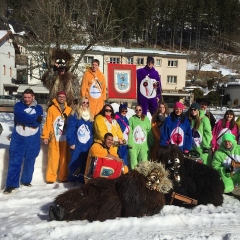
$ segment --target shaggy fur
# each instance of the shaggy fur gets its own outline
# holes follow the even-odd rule
[[[155,163],[150,163],[149,166],[143,164],[141,169],[141,162],[137,167],[138,170],[133,170],[113,180],[102,178],[98,178],[89,180],[86,185],[79,188],[70,190],[58,196],[54,201],[57,206],[64,210],[64,215],[61,220],[85,220],[92,221],[96,220],[103,221],[109,219],[113,219],[117,217],[135,217],[150,216],[160,212],[165,203],[164,193],[160,191],[162,188],[165,192],[172,187],[171,181],[167,179],[168,174],[160,163]],[[152,172],[157,173],[158,177],[151,178],[152,185],[147,184]],[[141,173],[139,173],[144,171],[145,175]],[[162,180],[165,184],[161,184]]]
[[[55,204],[60,206],[64,209],[65,213],[63,219],[68,221],[73,220],[87,220],[91,222],[95,220],[103,221],[107,219],[113,219],[121,216],[121,204],[117,193],[115,189],[115,184],[113,180],[109,180],[104,178],[90,179],[87,184],[79,188],[70,190],[58,196],[55,200]]]
[[[150,216],[159,213],[165,204],[164,194],[155,190],[151,190],[146,187],[147,177],[141,174],[135,170],[133,170],[128,173],[116,179],[116,189],[118,193],[122,206],[122,210],[121,215],[123,217],[135,217]]]
[[[70,72],[70,67],[72,66],[73,62],[73,58],[70,53],[69,54],[66,50],[58,49],[54,49],[51,53],[51,67],[53,67],[56,60],[59,59],[63,59],[66,61],[65,72],[63,75],[59,75],[53,72],[52,69],[47,71],[43,76],[42,79],[43,84],[49,91],[48,105],[50,105],[53,98],[56,98],[57,92],[60,91],[65,91],[66,93],[66,99],[68,106],[72,106],[75,100],[76,101],[79,97],[79,95],[80,87],[78,78],[74,74]]]
[[[166,202],[168,205],[171,199],[171,195],[173,191],[191,198],[198,200],[198,205],[202,204],[206,205],[210,203],[216,206],[222,205],[223,201],[223,197],[224,185],[217,171],[210,167],[206,165],[198,163],[191,159],[184,157],[180,149],[175,145],[169,145],[165,147],[160,147],[158,153],[158,161],[165,165],[166,170],[170,171],[170,178],[173,182],[174,186],[172,191],[166,194]],[[180,178],[179,184],[174,173],[171,169],[174,165],[174,161],[177,157],[180,161],[180,166],[178,170],[178,174]],[[189,207],[192,207],[196,205],[189,205],[175,199],[173,202],[174,205]]]

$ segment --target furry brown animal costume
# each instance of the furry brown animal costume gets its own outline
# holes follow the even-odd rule
[[[48,105],[51,103],[52,99],[56,98],[57,96],[56,97],[57,92],[61,91],[65,91],[66,93],[66,99],[68,106],[72,106],[75,100],[76,102],[79,97],[80,91],[79,80],[74,74],[70,72],[70,69],[74,61],[73,57],[72,56],[68,51],[56,48],[54,48],[51,53],[51,70],[46,72],[43,76],[42,79],[43,84],[49,91]],[[60,75],[58,72],[59,69],[65,69],[64,75]]]
[[[166,203],[169,204],[171,200],[171,195],[173,191],[177,193],[198,200],[198,205],[202,204],[206,205],[210,203],[216,206],[222,205],[223,201],[223,197],[224,185],[217,171],[210,167],[206,165],[198,163],[191,159],[185,157],[180,149],[175,145],[169,145],[164,147],[160,147],[158,151],[158,162],[161,162],[170,173],[170,178],[173,182],[174,186],[172,191],[166,195]],[[175,205],[187,207],[192,207],[196,205],[188,204],[178,200],[174,200],[173,203]]]
[[[158,163],[145,162],[139,164],[136,169],[113,180],[102,178],[98,178],[89,180],[86,185],[79,188],[70,190],[58,196],[54,201],[56,205],[55,207],[51,206],[49,212],[50,220],[85,220],[92,221],[96,220],[103,221],[109,219],[113,219],[117,217],[141,217],[146,215],[149,216],[160,212],[165,203],[164,194],[168,192],[171,189],[172,185],[171,181],[167,178],[168,174],[164,169],[162,165]]]

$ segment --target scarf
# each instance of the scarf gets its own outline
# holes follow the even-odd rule
[[[105,116],[107,120],[111,123],[112,123],[112,119],[113,120],[111,116],[107,115]]]
[[[90,115],[89,111],[86,111],[86,110],[82,112],[82,116],[81,117],[86,121],[88,121],[90,119]]]

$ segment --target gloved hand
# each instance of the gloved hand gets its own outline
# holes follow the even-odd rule
[[[42,122],[43,116],[42,115],[38,115],[37,119],[35,120],[40,123]]]
[[[203,153],[209,153],[209,149],[205,148],[203,148]]]
[[[233,166],[229,166],[229,167],[225,169],[226,174],[227,173],[230,173],[234,171],[234,170]]]
[[[184,150],[183,152],[184,154],[188,154],[190,152],[188,150]]]

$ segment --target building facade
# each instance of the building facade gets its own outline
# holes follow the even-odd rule
[[[7,95],[12,94],[17,91],[18,86],[13,82],[16,78],[15,55],[15,52],[18,51],[17,47],[14,43],[13,40],[13,36],[11,31],[4,30],[0,30],[0,95]]]

